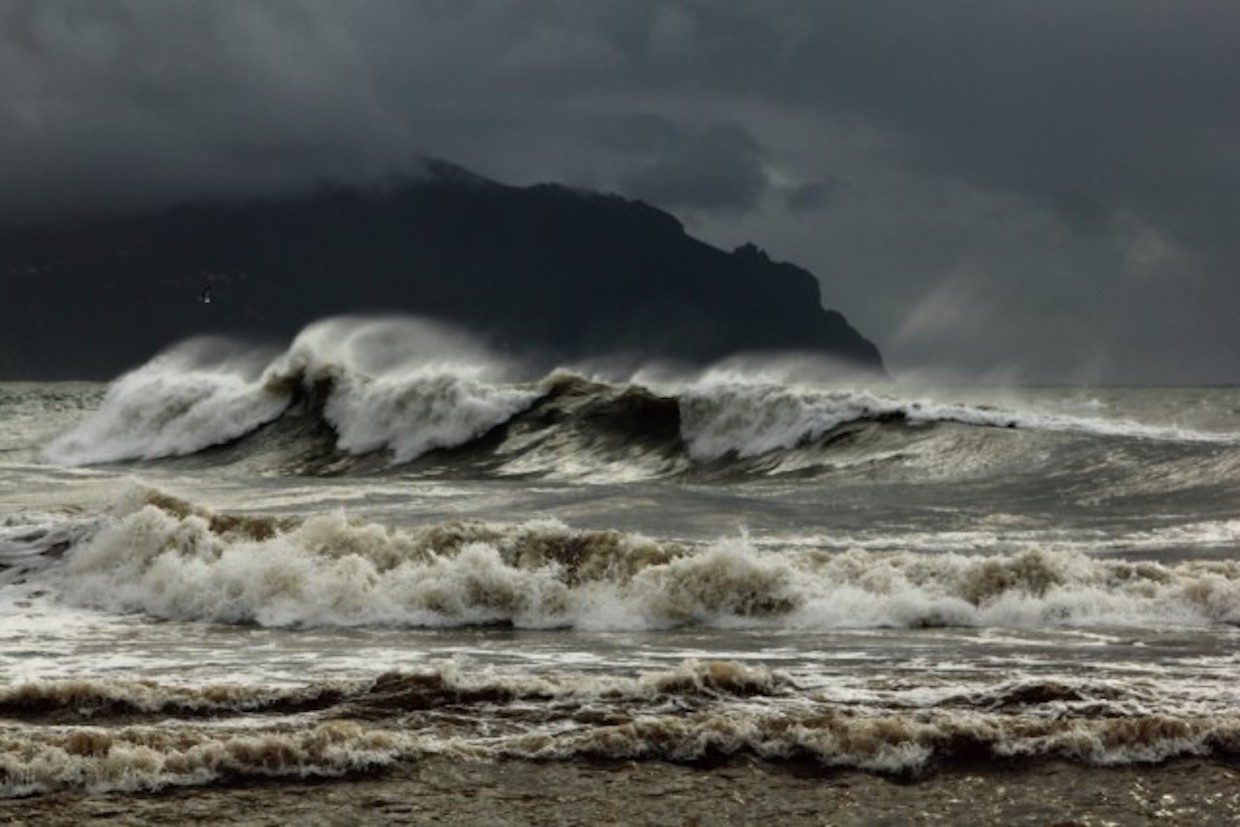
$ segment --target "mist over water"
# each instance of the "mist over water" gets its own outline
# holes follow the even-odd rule
[[[186,342],[109,384],[0,385],[0,793],[142,790],[251,778],[364,774],[434,754],[462,760],[699,760],[728,755],[925,775],[956,761],[1126,763],[1238,752],[1240,564],[1240,392],[1233,388],[935,388],[896,383],[857,384],[835,366],[798,354],[757,354],[698,369],[615,358],[558,366],[497,350],[444,325],[417,319],[333,319],[309,327],[285,348],[256,348],[219,338]]]

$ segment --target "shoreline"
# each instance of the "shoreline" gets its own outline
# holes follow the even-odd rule
[[[1053,762],[993,767],[950,768],[912,781],[853,770],[834,770],[740,759],[713,766],[644,762],[597,763],[516,761],[468,762],[431,758],[403,764],[379,774],[330,779],[275,779],[169,789],[154,793],[90,795],[63,793],[0,801],[0,823],[66,825],[105,820],[116,825],[202,821],[242,825],[384,823],[511,824],[907,824],[912,823],[1097,824],[1240,824],[1240,766],[1223,760],[1182,759],[1163,764],[1102,767]]]

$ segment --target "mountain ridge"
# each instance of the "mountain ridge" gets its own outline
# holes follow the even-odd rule
[[[822,308],[818,279],[798,265],[775,261],[751,243],[728,253],[690,236],[676,217],[640,201],[553,184],[511,186],[489,180],[447,162],[430,161],[423,175],[366,187],[323,185],[306,194],[198,202],[128,215],[51,223],[0,231],[0,379],[104,378],[137,364],[176,340],[209,332],[284,340],[315,319],[339,314],[412,313],[439,318],[485,334],[498,345],[572,358],[629,352],[701,363],[748,351],[792,350],[822,352],[862,371],[882,373],[881,354],[836,311]],[[199,301],[209,284],[211,303]]]

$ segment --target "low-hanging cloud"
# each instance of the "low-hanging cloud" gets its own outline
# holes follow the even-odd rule
[[[1000,354],[1032,379],[1065,377],[1074,360],[1105,347],[1110,380],[1240,380],[1240,334],[1230,315],[1240,303],[1240,238],[1232,226],[1240,202],[1239,5],[1227,0],[1134,4],[1126,0],[1017,2],[749,3],[741,0],[509,4],[383,0],[8,0],[0,15],[0,221],[24,221],[103,209],[141,207],[202,195],[262,193],[306,186],[319,179],[364,180],[415,167],[417,157],[433,154],[514,183],[550,180],[619,191],[672,209],[706,239],[730,246],[749,239],[818,273],[827,298],[887,349],[892,366],[945,360],[983,374]],[[925,296],[963,267],[986,272],[987,312],[965,331],[909,339],[898,335]]]
[[[754,139],[740,126],[729,122],[680,132],[652,158],[621,177],[618,183],[624,191],[642,199],[673,208],[751,210],[758,206],[769,185],[761,151]]]

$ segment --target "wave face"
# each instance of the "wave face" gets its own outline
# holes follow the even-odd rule
[[[1132,562],[1067,551],[1035,550],[1006,555],[822,550],[807,548],[761,551],[742,538],[691,544],[659,542],[625,532],[573,530],[552,519],[509,525],[453,521],[405,531],[348,519],[342,514],[320,514],[301,520],[221,515],[150,489],[135,488],[49,571],[62,601],[78,606],[166,619],[286,627],[437,627],[503,624],[521,628],[640,630],[690,627],[800,629],[962,627],[1049,628],[1079,626],[1204,626],[1240,623],[1240,564],[1235,561]]]
[[[718,368],[661,383],[609,382],[564,370],[536,377],[518,361],[500,356],[459,332],[424,320],[339,320],[310,326],[280,355],[251,352],[218,340],[196,340],[173,349],[113,383],[98,410],[45,448],[46,460],[74,465],[195,456],[195,462],[225,464],[249,458],[299,473],[378,471],[397,465],[405,472],[475,476],[531,475],[580,479],[625,480],[688,475],[709,478],[829,473],[843,469],[885,467],[945,475],[1037,462],[1051,450],[1078,457],[1084,445],[1102,459],[1117,443],[1132,451],[1215,452],[1203,459],[1225,477],[1240,468],[1237,434],[1230,430],[1197,430],[1061,411],[1040,411],[902,398],[887,391],[833,388],[785,382],[761,364],[748,370]]]
[[[259,353],[237,353],[235,347],[218,340],[196,340],[177,347],[114,383],[96,414],[48,446],[46,458],[62,464],[84,464],[187,455],[246,436],[276,419],[298,400],[310,398],[337,433],[336,449],[350,455],[389,450],[395,462],[408,461],[434,448],[451,447],[468,442],[527,407],[536,396],[535,392],[493,385],[504,366],[456,332],[430,322],[334,320],[312,326],[297,337],[287,352],[264,366]]]

